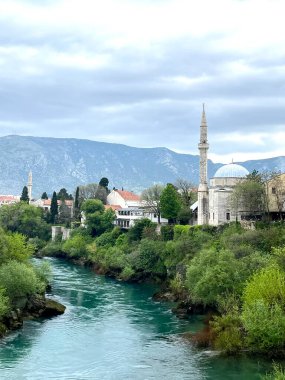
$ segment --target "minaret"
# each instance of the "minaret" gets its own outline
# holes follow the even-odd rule
[[[30,170],[28,177],[28,182],[27,186],[28,188],[28,193],[29,201],[31,201],[32,197],[32,171]]]
[[[205,112],[203,103],[203,109],[200,130],[200,142],[198,145],[200,157],[199,178],[200,178],[199,182],[198,193],[198,225],[203,225],[208,224],[209,212],[209,194],[207,180],[207,153],[209,146],[207,139],[207,124]]]

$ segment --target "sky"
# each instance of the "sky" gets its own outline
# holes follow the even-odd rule
[[[0,136],[15,134],[21,135],[76,138],[116,143],[139,147],[164,147],[183,153],[198,154],[199,129],[203,102],[205,106],[208,125],[209,157],[215,162],[243,161],[285,155],[285,0],[52,0],[0,0]]]

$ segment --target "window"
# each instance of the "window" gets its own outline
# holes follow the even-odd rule
[[[276,194],[276,188],[274,187],[272,187],[272,194]]]
[[[227,212],[226,215],[226,220],[229,221],[230,219],[230,212]]]

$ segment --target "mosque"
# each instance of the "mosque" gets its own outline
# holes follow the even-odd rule
[[[223,166],[217,170],[213,178],[210,179],[210,183],[208,186],[207,173],[207,154],[209,147],[207,136],[207,122],[204,107],[203,105],[202,119],[200,129],[200,141],[198,145],[200,156],[199,176],[198,199],[197,205],[198,207],[198,216],[197,225],[203,225],[207,224],[216,226],[233,221],[241,221],[244,214],[242,209],[233,209],[230,200],[234,187],[249,174],[248,170],[242,166],[234,163],[231,163]]]

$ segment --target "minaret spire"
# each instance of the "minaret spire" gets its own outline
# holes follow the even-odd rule
[[[198,194],[198,225],[208,224],[209,212],[209,194],[207,180],[207,153],[209,146],[207,139],[207,124],[204,104],[203,102],[203,107],[202,114],[200,130],[200,141],[198,145],[199,150],[200,154],[199,181]]]
[[[28,177],[28,186],[27,184],[28,189],[28,193],[29,201],[31,201],[32,197],[32,172],[30,169]]]

